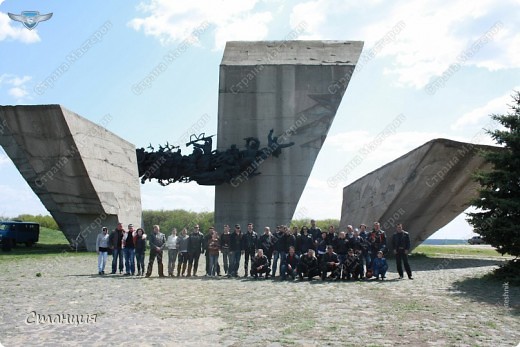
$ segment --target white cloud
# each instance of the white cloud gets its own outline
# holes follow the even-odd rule
[[[9,88],[8,94],[17,99],[18,100],[22,99],[29,94],[25,87],[14,87],[10,89]]]
[[[16,23],[11,20],[6,13],[0,12],[0,41],[11,39],[12,40],[18,40],[25,43],[32,43],[39,42],[40,38],[36,30],[29,30],[24,27],[21,23]]]
[[[519,2],[514,0],[506,0],[498,4],[492,0],[483,0],[468,3],[464,0],[427,0],[419,2],[399,1],[388,3],[372,2],[362,8],[357,5],[338,5],[334,0],[314,0],[295,5],[291,14],[291,25],[304,19],[309,24],[304,38],[321,39],[330,39],[330,35],[339,32],[349,32],[348,36],[365,41],[365,52],[386,36],[387,40],[375,54],[380,57],[392,57],[392,64],[384,70],[386,74],[396,75],[396,84],[421,89],[433,78],[442,75],[451,65],[460,61],[462,66],[475,66],[492,70],[507,68],[518,68],[520,64],[520,35],[515,25],[518,21]],[[468,54],[468,49],[498,22],[499,29],[488,34],[489,40],[478,49]],[[363,17],[362,24],[332,20],[342,15],[354,18],[358,15]],[[387,36],[398,23],[403,23],[405,28],[392,37]],[[462,53],[466,53],[466,58],[460,59]]]
[[[0,89],[4,84],[8,89],[8,94],[15,99],[17,103],[23,102],[29,93],[25,84],[33,78],[30,76],[22,76],[22,77],[11,74],[2,74],[0,77]]]
[[[255,12],[254,8],[260,0],[232,0],[226,1],[204,0],[196,0],[188,2],[174,2],[166,0],[153,0],[138,5],[138,9],[147,16],[133,19],[127,24],[135,30],[143,30],[144,34],[158,38],[162,44],[167,44],[181,41],[190,36],[193,30],[207,22],[215,31],[215,49],[223,48],[226,41],[235,40],[261,40],[267,36],[269,23],[273,18],[271,13],[266,11]]]
[[[451,127],[452,130],[458,130],[467,126],[482,123],[483,120],[487,118],[492,114],[502,114],[507,113],[509,107],[507,105],[511,103],[512,100],[510,92],[489,101],[484,105],[476,108],[464,114],[459,118],[455,122]],[[520,89],[517,86],[516,90]]]

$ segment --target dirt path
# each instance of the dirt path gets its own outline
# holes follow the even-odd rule
[[[520,341],[520,290],[505,283],[491,283],[475,279],[496,266],[498,259],[434,258],[419,257],[411,261],[415,280],[398,280],[392,259],[387,281],[349,282],[344,283],[313,281],[292,283],[268,280],[185,278],[177,279],[141,278],[116,275],[98,276],[96,272],[96,259],[94,255],[67,255],[1,263],[2,301],[0,305],[0,342],[5,346],[105,345],[162,346],[283,346],[289,345],[310,346],[337,345],[348,346],[516,346]],[[55,317],[64,314],[60,322],[38,324],[37,315]],[[78,315],[85,319],[79,324],[65,324]]]

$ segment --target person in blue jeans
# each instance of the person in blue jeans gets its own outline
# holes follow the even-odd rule
[[[218,259],[219,258],[220,242],[218,238],[218,234],[215,232],[213,232],[212,237],[209,241],[208,244],[207,251],[209,254],[210,265],[209,266],[209,276],[214,277],[217,271]]]
[[[388,265],[386,260],[383,256],[383,252],[379,251],[376,258],[374,259],[373,264],[373,276],[375,276],[376,280],[380,278],[379,277],[380,275],[383,281],[386,277],[386,273],[388,269]]]
[[[126,271],[125,275],[129,276],[130,275],[135,275],[135,252],[134,237],[137,236],[135,230],[133,224],[128,224],[128,232],[123,233],[122,242],[124,246],[123,250],[125,261],[125,267]]]
[[[116,274],[117,265],[119,265],[119,272],[122,273],[124,265],[123,258],[122,242],[122,238],[124,231],[122,223],[118,223],[116,228],[110,235],[109,240],[110,248],[112,251],[112,270],[111,274]],[[119,264],[118,263],[119,260]]]
[[[297,270],[299,262],[299,256],[295,253],[295,249],[294,245],[289,247],[289,252],[286,256],[285,259],[282,260],[281,269],[280,275],[282,280],[286,279],[287,275],[291,277],[294,281],[297,275]]]
[[[242,237],[241,228],[239,224],[235,224],[235,230],[230,236],[230,242],[229,249],[230,261],[229,268],[228,277],[238,277],[238,271],[240,262],[242,247]]]

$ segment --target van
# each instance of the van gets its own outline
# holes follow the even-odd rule
[[[24,243],[28,247],[30,247],[39,240],[40,225],[37,223],[28,222],[8,221],[0,221],[0,241],[3,250],[9,250],[13,247],[15,247],[17,243]]]

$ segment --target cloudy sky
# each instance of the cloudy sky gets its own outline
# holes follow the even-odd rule
[[[314,218],[340,218],[342,188],[362,176],[432,139],[441,137],[477,143],[493,144],[480,130],[491,127],[488,114],[506,112],[511,93],[520,86],[520,1],[460,0],[416,1],[286,1],[272,0],[110,1],[92,0],[87,2],[0,0],[0,104],[60,104],[92,121],[105,124],[107,129],[141,147],[169,142],[176,143],[183,133],[198,123],[207,134],[216,134],[218,101],[218,71],[226,40],[282,40],[297,28],[304,28],[297,39],[353,40],[365,42],[363,54],[352,78],[297,209]],[[177,184],[164,188],[153,182],[141,186],[143,209],[170,209],[181,208],[197,211],[213,211],[214,189],[191,184]],[[45,208],[0,148],[0,216],[15,216],[21,213],[48,214]],[[330,182],[360,150],[398,117],[403,120],[398,128],[345,177]],[[7,16],[7,12],[20,13],[27,10],[54,14],[31,31]],[[471,229],[461,216],[435,234],[434,238],[465,238],[471,236]],[[185,39],[190,43],[188,49],[180,49]],[[143,87],[142,81],[151,75],[155,76]],[[152,72],[159,66],[163,67],[158,75]],[[175,59],[166,60],[165,56],[173,54]]]

